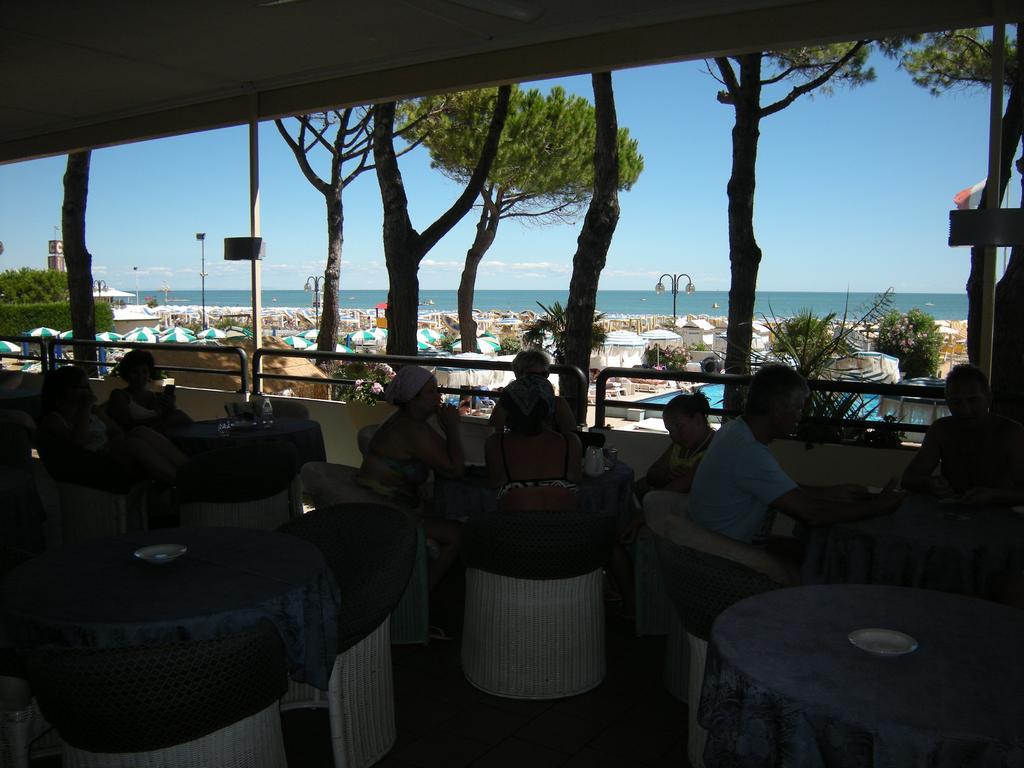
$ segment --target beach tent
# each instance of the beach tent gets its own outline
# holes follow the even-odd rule
[[[613,331],[608,333],[597,355],[591,355],[591,367],[632,367],[643,364],[643,350],[647,344],[647,340],[632,331]]]
[[[486,387],[493,389],[505,386],[513,380],[514,375],[512,371],[456,368],[442,366],[435,368],[435,373],[439,386],[446,387]],[[450,359],[471,360],[495,360],[492,356],[476,353],[463,353],[454,355]]]

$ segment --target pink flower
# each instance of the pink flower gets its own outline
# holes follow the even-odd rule
[[[374,382],[371,388],[371,392],[375,395],[379,395],[384,392],[384,388],[379,382]]]

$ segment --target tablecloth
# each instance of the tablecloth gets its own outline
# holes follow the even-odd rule
[[[929,591],[872,585],[823,585],[772,591],[739,602],[720,615],[711,632],[698,720],[709,732],[703,761],[709,766],[760,766],[936,768],[1024,765],[1024,664],[1020,664],[1024,612],[977,599]],[[877,657],[850,644],[848,634],[857,628],[899,629],[918,640],[918,650],[899,657]]]
[[[837,524],[813,531],[804,561],[802,577],[805,583],[875,583],[924,588],[970,595],[987,596],[991,594],[994,575],[1024,571],[1024,517],[1005,507],[973,507],[941,504],[931,497],[916,494],[908,497],[894,514],[851,523]]]
[[[234,427],[226,437],[219,434],[218,427],[219,420],[198,421],[168,431],[167,435],[183,452],[190,456],[216,449],[267,441],[282,440],[295,446],[299,466],[311,461],[326,461],[326,456],[322,432],[318,422],[306,419],[276,418],[271,426]]]
[[[284,643],[291,677],[326,690],[336,653],[339,589],[317,547],[296,537],[254,529],[206,528],[157,530],[73,544],[34,559],[16,568],[0,586],[0,617],[9,638],[21,649],[47,643],[104,648],[209,639],[236,633],[266,618],[275,625]],[[174,562],[154,566],[132,556],[137,547],[158,543],[180,543],[189,547],[186,554]]]

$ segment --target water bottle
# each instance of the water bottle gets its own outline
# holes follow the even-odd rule
[[[270,428],[273,424],[274,417],[272,404],[269,398],[264,397],[261,402],[260,409],[260,418],[263,428]]]

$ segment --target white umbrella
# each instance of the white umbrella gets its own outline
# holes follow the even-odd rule
[[[10,341],[0,340],[0,352],[4,352],[15,353],[20,355],[23,351],[21,346]]]
[[[432,345],[441,339],[441,334],[437,331],[431,328],[421,328],[417,330],[416,336],[418,341],[421,342]]]
[[[37,327],[23,334],[33,337],[48,338],[59,337],[60,332],[51,328],[45,327]]]
[[[375,345],[382,339],[373,330],[361,330],[348,335],[348,341],[349,345]]]
[[[73,330],[67,330],[59,334],[58,338],[62,340],[68,340],[73,338]]]
[[[227,334],[223,330],[215,328],[207,328],[197,333],[196,337],[203,340],[216,339],[221,339],[226,338]]]
[[[353,353],[353,350],[345,345],[337,344],[335,351],[339,353],[349,353],[349,354]]]
[[[306,331],[299,335],[303,338],[310,341],[317,341],[319,333],[319,329],[311,329]]]
[[[122,335],[115,332],[108,331],[95,334],[95,340],[109,342],[122,340]]]
[[[313,346],[309,341],[300,336],[292,336],[284,337],[283,342],[287,345],[299,350],[303,350]]]
[[[477,339],[477,345],[480,352],[486,354],[493,354],[497,353],[501,345],[497,340],[489,336],[479,336]],[[461,339],[457,339],[453,345],[453,351],[461,351],[462,347]]]
[[[643,332],[639,335],[643,338],[649,341],[677,341],[682,339],[680,335],[666,329],[660,328],[659,328]]]
[[[139,328],[127,334],[122,339],[127,342],[153,343],[157,342],[158,338],[156,334],[151,330],[147,328]]]

